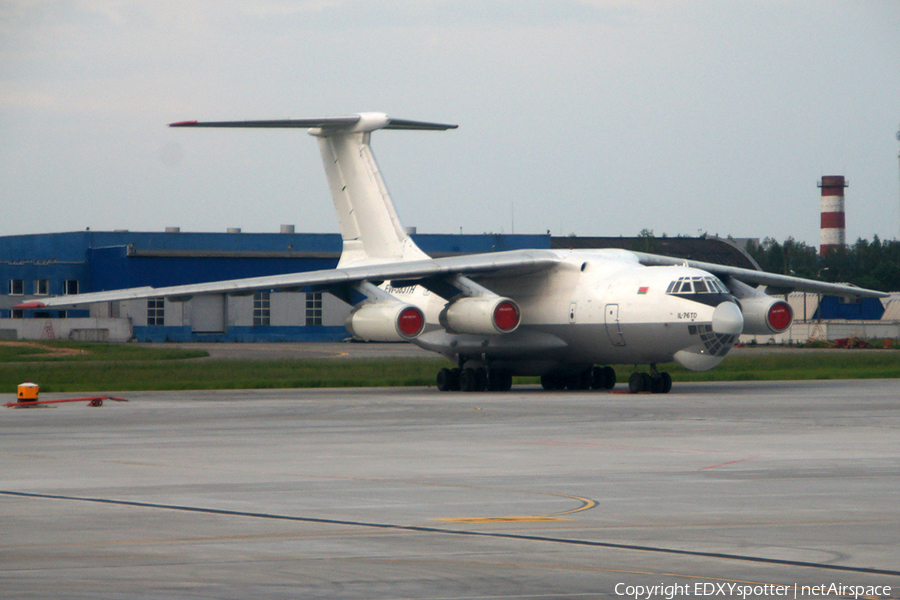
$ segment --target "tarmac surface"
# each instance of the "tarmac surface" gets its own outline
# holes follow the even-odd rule
[[[413,388],[122,393],[130,401],[89,408],[82,403],[0,411],[0,598],[356,598],[377,599],[771,597],[900,598],[900,397],[897,380],[854,381],[677,384],[670,395],[551,392],[521,386],[508,393],[463,394]],[[41,400],[74,395],[41,394]]]

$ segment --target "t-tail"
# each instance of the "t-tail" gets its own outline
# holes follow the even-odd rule
[[[174,127],[306,128],[318,141],[343,240],[343,247],[339,267],[425,259],[429,258],[407,234],[399,219],[370,147],[371,132],[380,129],[434,130],[455,129],[454,125],[394,119],[382,113],[362,113],[352,116],[315,119],[217,122],[199,122],[193,121],[173,123]]]

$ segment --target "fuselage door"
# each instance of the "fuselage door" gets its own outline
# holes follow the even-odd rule
[[[620,327],[619,314],[619,304],[607,304],[605,308],[605,323],[608,336],[611,342],[615,346],[625,346],[625,341]]]

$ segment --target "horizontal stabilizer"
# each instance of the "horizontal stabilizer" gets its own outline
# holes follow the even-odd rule
[[[440,130],[456,129],[457,125],[398,119],[393,119],[382,113],[361,113],[356,115],[313,119],[259,120],[209,122],[187,121],[171,123],[169,127],[211,127],[234,128],[303,128],[308,129],[317,128],[326,134],[369,132],[379,129],[420,130]]]

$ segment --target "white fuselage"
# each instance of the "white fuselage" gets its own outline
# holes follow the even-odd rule
[[[521,308],[521,325],[512,333],[491,335],[458,334],[446,331],[439,323],[439,315],[448,302],[420,286],[387,289],[392,295],[422,309],[426,316],[426,330],[412,343],[454,359],[463,358],[471,362],[502,367],[518,375],[533,375],[577,371],[596,364],[660,364],[675,361],[692,370],[706,370],[717,365],[736,341],[739,325],[724,333],[713,331],[714,314],[721,303],[735,304],[731,295],[711,287],[703,293],[672,293],[671,284],[680,280],[717,280],[705,271],[681,266],[647,267],[638,263],[630,253],[615,250],[559,251],[560,264],[549,270],[516,277],[484,278],[479,281],[498,295],[513,299]]]

